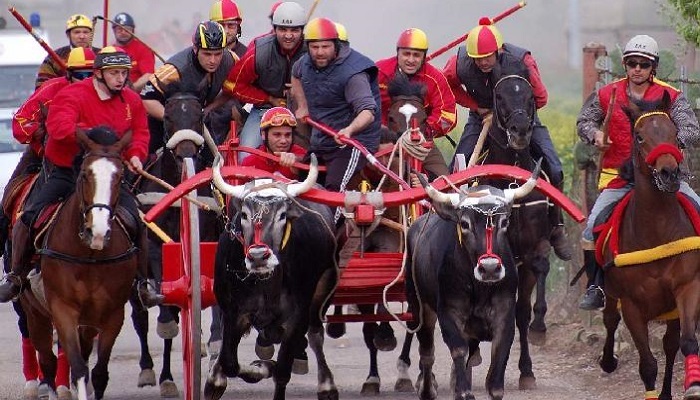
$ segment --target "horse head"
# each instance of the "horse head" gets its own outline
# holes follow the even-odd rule
[[[105,127],[97,127],[85,132],[79,129],[76,134],[78,142],[85,150],[76,188],[80,202],[80,209],[83,221],[79,235],[83,242],[93,250],[102,250],[109,240],[111,232],[111,224],[117,204],[124,168],[122,163],[121,152],[131,140],[131,131],[127,131],[120,139],[112,129]]]
[[[507,146],[516,150],[528,149],[534,125],[536,106],[532,88],[528,80],[518,75],[508,75],[500,78],[493,87],[493,99],[494,117],[497,127],[506,134],[507,142]],[[502,147],[506,146],[503,142]]]
[[[662,100],[653,102],[631,102],[625,110],[630,119],[631,125],[633,149],[632,161],[636,171],[653,180],[656,189],[663,192],[675,192],[679,190],[682,177],[680,166],[683,156],[679,146],[677,135],[677,129],[669,114],[671,101],[668,92],[664,92]]]
[[[183,87],[178,81],[167,86],[165,90],[165,95],[167,99],[164,109],[164,129],[167,140],[166,147],[173,155],[180,165],[181,160],[185,158],[196,158],[203,143],[202,133],[203,129],[203,118],[204,114],[198,94],[200,89]]]
[[[389,82],[387,91],[391,100],[391,105],[388,114],[387,124],[389,129],[399,135],[410,129],[414,129],[418,128],[421,132],[425,132],[427,116],[424,104],[424,100],[426,95],[426,88],[424,84],[416,82],[409,81],[407,77],[401,73],[397,73],[394,78]]]
[[[238,238],[244,248],[245,256],[245,266],[248,274],[261,278],[270,277],[275,271],[280,262],[279,254],[284,249],[292,228],[293,221],[304,213],[306,209],[298,205],[294,199],[314,186],[318,173],[316,157],[312,154],[311,167],[307,178],[304,182],[284,184],[268,179],[257,179],[242,185],[233,186],[225,182],[221,175],[221,157],[217,155],[212,170],[212,175],[215,186],[224,193],[231,196],[232,204],[239,216],[235,230],[239,231]]]
[[[454,221],[457,225],[457,234],[461,246],[467,249],[475,263],[473,274],[478,281],[486,283],[494,283],[503,279],[506,275],[506,269],[502,257],[512,257],[507,234],[507,230],[513,202],[528,195],[534,189],[540,169],[538,164],[529,180],[519,188],[502,190],[488,185],[481,185],[474,187],[463,186],[458,193],[443,193],[438,191],[426,182],[422,176],[419,177],[438,215],[444,219]]]

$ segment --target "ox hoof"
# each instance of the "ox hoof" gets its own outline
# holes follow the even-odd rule
[[[320,392],[318,392],[317,395],[318,400],[337,400],[339,399],[339,395],[337,389],[333,389],[331,390]]]
[[[603,371],[607,373],[611,373],[615,371],[617,369],[619,361],[618,356],[613,354],[612,358],[608,361],[601,358],[599,362],[599,365]]]
[[[143,369],[139,374],[137,385],[137,387],[141,388],[147,386],[156,386],[156,380],[154,371],[151,369]]]
[[[156,331],[159,337],[163,339],[172,339],[176,337],[179,333],[179,327],[175,321],[172,321],[164,323],[158,322]]]
[[[301,359],[295,358],[293,361],[292,369],[292,373],[296,375],[305,375],[309,373],[308,359]]]
[[[265,360],[271,360],[274,355],[275,351],[275,349],[273,345],[263,346],[256,343],[255,349],[255,353],[260,359]]]
[[[415,388],[413,385],[412,381],[409,379],[404,378],[400,378],[395,382],[394,391],[404,393],[410,393],[415,392]]]
[[[536,384],[536,378],[533,376],[521,376],[519,379],[519,390],[532,390],[536,389],[537,385]]]
[[[394,330],[389,326],[383,328],[384,325],[380,325],[376,332],[375,332],[373,341],[376,348],[380,351],[393,351],[396,347],[396,336],[394,336]]]
[[[72,400],[72,394],[70,389],[66,386],[60,385],[62,386],[58,386],[56,391],[57,397],[58,400]]]
[[[545,345],[546,341],[546,329],[543,331],[533,330],[532,327],[529,329],[528,336],[528,342],[533,345],[537,346],[541,346]]]
[[[369,397],[372,396],[378,396],[380,393],[380,381],[379,377],[368,377],[368,379],[363,383],[361,391],[361,395]]]
[[[23,392],[23,400],[37,400],[39,395],[39,384],[38,380],[28,380],[25,384]]]
[[[160,383],[160,397],[165,398],[179,398],[179,391],[175,383],[171,380],[166,380]]]
[[[696,384],[692,385],[685,391],[683,399],[686,400],[700,400],[700,385]]]
[[[204,399],[209,400],[216,400],[220,399],[223,395],[226,389],[226,384],[222,385],[217,385],[213,382],[207,381],[204,387]]]
[[[328,323],[326,331],[328,336],[334,339],[336,339],[340,338],[345,335],[346,331],[346,328],[344,323]]]

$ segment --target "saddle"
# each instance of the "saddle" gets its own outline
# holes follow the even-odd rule
[[[621,225],[624,212],[634,194],[634,188],[617,203],[612,204],[602,211],[596,219],[593,230],[596,252],[596,261],[598,265],[607,267],[604,262],[604,254],[606,247],[610,249],[611,253],[617,258],[620,254],[619,249],[619,230]],[[693,200],[678,191],[676,195],[686,214],[692,223],[695,229],[696,235],[700,236],[700,210]],[[685,240],[693,237],[672,243],[676,247],[680,246],[682,247],[691,244]],[[681,248],[668,248],[669,253],[676,253],[683,250]],[[643,252],[648,250],[644,250],[636,252],[638,257],[643,257]],[[638,260],[640,263],[651,261]],[[631,256],[634,253],[626,253]],[[665,255],[661,254],[659,256],[663,257]]]
[[[9,182],[7,187],[5,189],[5,193],[2,204],[3,212],[11,219],[10,224],[12,227],[21,214],[24,205],[34,185],[38,178],[39,173],[35,173],[33,174],[27,174],[18,176]]]

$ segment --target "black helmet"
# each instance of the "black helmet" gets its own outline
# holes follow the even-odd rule
[[[114,17],[114,21],[119,24],[123,26],[126,26],[135,27],[135,23],[133,18],[128,13],[122,12],[120,13],[119,13]]]
[[[223,26],[214,21],[205,21],[198,24],[192,38],[193,44],[198,49],[216,50],[225,48],[226,42],[226,35]]]

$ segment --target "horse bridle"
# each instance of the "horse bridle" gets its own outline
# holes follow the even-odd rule
[[[504,125],[508,125],[508,122],[515,116],[520,115],[524,115],[529,122],[530,130],[534,127],[534,116],[535,112],[534,107],[530,110],[520,108],[514,110],[502,120],[502,115],[499,111],[496,93],[499,84],[505,80],[510,79],[517,79],[521,80],[531,88],[532,87],[528,80],[521,76],[512,74],[514,75],[507,75],[500,78],[493,87],[493,111],[497,126],[507,134],[508,142],[510,142],[510,136],[512,135]]]
[[[659,157],[663,155],[671,155],[679,165],[683,160],[683,155],[678,147],[669,143],[662,143],[656,146],[650,151],[645,154],[642,147],[643,139],[639,140],[637,139],[642,137],[636,132],[637,125],[645,118],[653,116],[663,116],[670,120],[669,114],[663,111],[654,111],[644,113],[635,119],[632,128],[632,132],[635,150],[639,156],[642,156],[647,167],[651,172],[653,178],[658,189],[662,191],[664,185],[659,176],[659,172],[654,166],[654,164]],[[635,156],[632,161],[637,164],[637,159]]]
[[[93,209],[104,209],[108,211],[110,220],[115,218],[114,208],[111,205],[102,203],[93,203],[84,207],[81,200],[81,214],[84,221],[87,217],[87,214]],[[118,160],[118,164],[121,165],[121,156],[104,152],[88,152],[82,157],[85,158],[92,157],[101,158],[114,159]],[[83,235],[82,230],[78,235]],[[83,175],[83,171],[81,171],[81,175]],[[82,192],[80,197],[82,198]]]
[[[171,101],[178,100],[194,100],[198,102],[201,108],[200,98],[193,94],[185,92],[186,93],[177,93],[169,97],[166,101],[166,107]],[[205,114],[202,112],[198,122],[199,128],[196,132],[202,132],[204,124],[203,118]],[[170,138],[173,132],[169,132],[164,129],[164,147],[166,147],[165,144]]]

